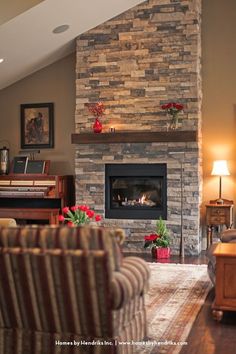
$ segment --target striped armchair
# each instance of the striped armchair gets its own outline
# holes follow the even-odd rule
[[[68,353],[133,353],[133,346],[121,344],[120,342],[142,340],[146,334],[146,324],[144,300],[149,274],[149,269],[145,262],[139,258],[131,257],[123,258],[119,246],[118,233],[114,230],[86,227],[72,228],[64,226],[26,226],[22,227],[0,227],[0,353],[8,354],[19,353],[25,354]]]

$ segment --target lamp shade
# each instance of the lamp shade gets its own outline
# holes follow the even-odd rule
[[[213,168],[211,174],[212,175],[222,176],[226,176],[230,175],[228,168],[227,161],[225,160],[217,160],[213,162]]]

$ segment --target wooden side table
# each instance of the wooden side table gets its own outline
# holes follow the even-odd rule
[[[216,275],[215,294],[215,298],[214,302],[212,306],[213,312],[212,312],[214,319],[220,321],[222,318],[224,310],[236,311],[236,243],[219,243],[216,248],[213,254],[216,256]]]
[[[229,203],[220,204],[212,203],[206,204],[206,214],[207,236],[207,249],[212,243],[213,227],[216,226],[220,225],[224,225],[228,228],[231,228],[233,225],[233,202],[229,201],[228,200]]]

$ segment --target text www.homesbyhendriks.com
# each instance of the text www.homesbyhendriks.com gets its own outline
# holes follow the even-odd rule
[[[185,341],[181,341],[177,342],[171,340],[159,341],[152,340],[142,341],[132,341],[134,340],[128,341],[120,341],[116,340],[113,342],[114,341],[100,340],[95,340],[89,341],[83,340],[75,341],[77,340],[69,341],[64,341],[56,340],[55,343],[56,346],[111,346],[116,345],[114,346],[122,345],[126,345],[147,346],[168,346],[166,345],[175,346],[183,346],[188,344],[189,343]]]

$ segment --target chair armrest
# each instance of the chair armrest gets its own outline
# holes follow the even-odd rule
[[[215,243],[210,246],[210,247],[206,252],[206,256],[208,259],[208,268],[207,266],[208,275],[213,285],[215,285],[215,281],[216,265],[216,258],[213,254],[218,244],[219,243]]]
[[[0,226],[8,227],[13,226],[17,226],[16,221],[15,219],[11,218],[0,218]]]
[[[137,269],[138,269],[143,276],[143,277],[146,283],[147,282],[150,276],[150,269],[147,262],[142,259],[143,258],[133,257],[125,257],[123,260],[122,266],[128,267],[131,265],[132,265]]]
[[[236,229],[227,229],[222,232],[220,236],[221,242],[225,243],[226,241],[226,243],[231,242],[229,243],[234,242],[236,242]]]
[[[150,271],[148,266],[146,262],[141,259],[134,257],[128,257],[124,259],[119,272],[114,272],[112,279],[112,309],[119,309],[136,296],[140,296],[147,291],[148,285],[148,280],[150,275]]]

